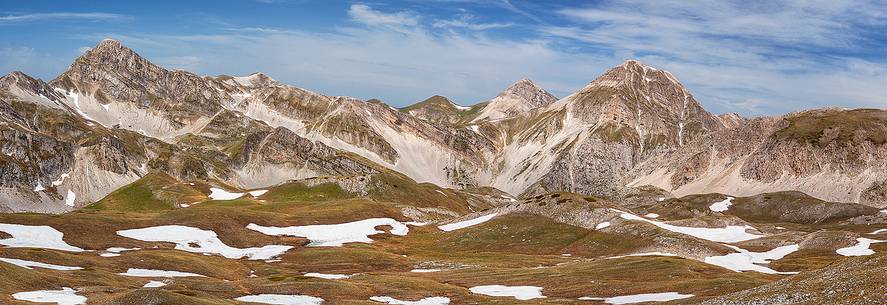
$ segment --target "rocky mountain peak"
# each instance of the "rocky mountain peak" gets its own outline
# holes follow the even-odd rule
[[[228,84],[250,87],[267,87],[278,86],[282,85],[281,83],[267,75],[263,73],[259,72],[255,72],[246,76],[238,77],[231,77]]]
[[[718,115],[718,117],[723,125],[728,129],[732,129],[737,127],[741,125],[747,119],[736,113],[725,113]]]
[[[125,46],[117,40],[109,39],[103,39],[100,43],[77,59],[74,64],[83,62],[100,65],[111,66],[116,68],[161,69],[142,57],[133,50]]]
[[[499,94],[497,97],[503,97],[513,99],[517,98],[523,100],[528,107],[535,108],[545,106],[554,103],[558,99],[531,80],[526,78],[518,81]],[[498,100],[499,104],[504,101]]]
[[[127,120],[146,118],[154,123],[143,122],[144,127],[131,127],[135,130],[143,129],[149,135],[172,134],[169,131],[182,128],[199,118],[211,116],[221,109],[221,101],[231,100],[226,94],[212,87],[209,81],[189,72],[167,70],[152,63],[116,40],[106,39],[74,61],[66,71],[50,83],[53,87],[63,89],[73,95],[68,106],[77,110],[82,116],[91,118],[106,126],[111,126]],[[123,111],[107,111],[110,104],[120,104],[110,109],[120,109]]]
[[[646,65],[636,60],[628,60],[610,69],[583,88],[565,99],[572,116],[586,123],[607,126],[607,130],[618,131],[625,127],[642,150],[662,145],[671,146],[682,146],[688,141],[706,132],[723,128],[724,125],[719,118],[705,110],[689,91],[669,72]],[[655,143],[645,143],[655,138]],[[617,132],[621,135],[626,133]]]
[[[477,117],[472,121],[491,120],[498,120],[515,116],[531,110],[552,104],[557,101],[556,97],[545,90],[529,79],[521,79],[500,93],[494,98],[489,101],[487,105]]]
[[[42,80],[34,78],[20,71],[14,71],[4,76],[0,77],[0,91],[14,95],[16,98],[38,104],[51,107],[59,107],[58,102],[62,100],[63,96],[54,90],[46,83]]]

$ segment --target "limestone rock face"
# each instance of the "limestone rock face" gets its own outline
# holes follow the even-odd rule
[[[870,109],[847,110],[839,109],[818,109],[779,116],[746,120],[736,127],[711,133],[684,147],[648,160],[634,170],[636,179],[629,185],[654,185],[678,194],[721,192],[742,196],[782,190],[797,190],[825,200],[840,202],[858,202],[877,207],[887,206],[883,196],[883,186],[887,173],[887,139],[883,136],[887,130],[887,111]]]
[[[530,189],[533,194],[555,191],[567,191],[600,195],[614,195],[621,192],[630,171],[638,164],[651,156],[682,146],[705,134],[726,128],[718,117],[704,110],[680,82],[668,72],[655,69],[635,61],[627,61],[621,65],[611,69],[577,92],[528,116],[522,123],[514,124],[508,132],[515,141],[506,145],[504,159],[513,158],[507,154],[511,151],[521,151],[530,146],[541,146],[541,153],[529,154],[524,160],[501,160],[502,164],[515,163],[528,170],[515,171],[505,168],[493,185],[518,194]],[[508,188],[517,184],[518,188]]]

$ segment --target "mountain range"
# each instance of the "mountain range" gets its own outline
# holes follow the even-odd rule
[[[239,78],[225,75],[201,77],[190,72],[160,68],[117,41],[106,39],[76,59],[66,71],[48,83],[16,71],[0,78],[0,104],[3,141],[0,158],[0,209],[7,211],[61,212],[84,206],[152,171],[160,171],[178,179],[216,181],[235,188],[269,187],[289,180],[323,176],[365,174],[385,167],[415,180],[455,189],[493,187],[520,199],[555,191],[614,197],[627,196],[637,187],[652,186],[676,196],[717,192],[744,196],[777,191],[800,191],[825,200],[885,207],[887,164],[885,111],[873,109],[817,109],[769,117],[745,118],[735,114],[716,115],[706,111],[673,74],[630,60],[605,72],[578,91],[559,99],[525,78],[489,100],[472,106],[461,106],[440,95],[398,110],[381,101],[339,96],[328,96],[281,83],[260,72]]]
[[[0,79],[0,304],[51,301],[60,304],[359,304],[623,304],[668,301],[672,304],[884,304],[887,270],[887,110],[820,108],[775,116],[747,118],[736,114],[712,114],[670,73],[631,59],[610,69],[573,93],[559,99],[528,79],[521,79],[491,99],[467,107],[438,94],[400,109],[379,100],[325,95],[282,83],[265,74],[204,76],[158,66],[110,38],[80,55],[65,72],[48,82],[15,71]]]

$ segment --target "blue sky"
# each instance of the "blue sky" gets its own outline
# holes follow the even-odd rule
[[[580,88],[605,71],[629,58],[673,72],[711,112],[737,112],[749,116],[777,114],[813,107],[887,107],[887,5],[880,1],[669,1],[541,1],[495,0],[318,1],[300,0],[221,1],[4,1],[0,9],[0,73],[18,70],[49,81],[63,71],[80,53],[107,37],[117,39],[162,67],[189,70],[202,75],[242,75],[261,71],[285,83],[327,94],[381,99],[393,105],[404,106],[438,93],[466,105],[489,99],[518,79],[529,77],[560,98]]]

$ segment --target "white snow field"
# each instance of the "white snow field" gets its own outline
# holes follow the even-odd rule
[[[706,257],[703,262],[710,264],[715,265],[738,272],[745,271],[755,271],[770,274],[797,274],[797,272],[779,272],[759,264],[768,264],[769,262],[781,259],[787,255],[799,250],[799,245],[788,245],[775,248],[766,252],[752,252],[734,246],[726,245],[739,252],[737,253],[731,253],[726,255]]]
[[[129,268],[126,273],[119,273],[119,275],[134,277],[205,277],[205,276],[198,274],[186,272],[174,271],[159,270],[149,269]]]
[[[87,298],[83,296],[77,295],[74,289],[64,286],[62,290],[43,290],[27,292],[21,292],[13,294],[12,297],[17,300],[39,303],[55,303],[59,305],[75,305],[86,304]]]
[[[490,214],[471,219],[449,224],[439,226],[439,229],[443,231],[447,231],[447,232],[469,227],[488,221],[496,216],[497,216],[498,212]]]
[[[207,196],[213,200],[231,200],[239,198],[243,196],[248,193],[254,197],[260,196],[266,193],[268,190],[258,190],[250,191],[245,193],[233,192],[229,192],[223,189],[213,187],[210,188],[211,194]]]
[[[428,273],[439,272],[442,270],[440,269],[429,269],[415,268],[417,269],[413,269],[409,272],[418,273]]]
[[[324,300],[320,298],[311,296],[301,295],[292,295],[270,294],[261,294],[257,295],[249,295],[236,298],[237,301],[258,303],[280,305],[319,305],[323,304]]]
[[[871,244],[884,242],[886,241],[881,240],[877,240],[865,238],[857,238],[857,244],[853,246],[841,248],[836,250],[836,254],[837,253],[844,256],[864,256],[874,254],[875,252],[869,248]]]
[[[120,253],[126,251],[131,251],[140,250],[140,248],[130,248],[116,247],[112,247],[105,250],[106,251],[105,253],[101,253],[100,256],[105,257],[115,257],[120,256]]]
[[[708,208],[712,211],[719,212],[723,212],[728,210],[731,205],[732,207],[732,200],[736,199],[734,197],[730,197],[728,196],[725,200],[711,204]]]
[[[617,305],[620,304],[628,304],[650,302],[664,302],[692,297],[695,295],[689,294],[682,294],[675,292],[665,292],[663,293],[651,293],[631,295],[612,297],[600,298],[602,297],[582,297],[578,300],[593,300],[604,301],[605,303]]]
[[[543,288],[534,286],[515,286],[493,285],[486,285],[482,286],[476,286],[469,289],[472,293],[491,296],[496,296],[513,297],[519,300],[528,300],[540,298],[546,298],[542,293]]]
[[[5,232],[13,237],[5,239],[0,239],[0,245],[15,248],[35,248],[50,249],[74,252],[82,252],[86,250],[67,244],[63,239],[63,233],[49,226],[36,226],[13,224],[4,224],[0,223],[0,231]]]
[[[608,221],[604,222],[603,222],[596,225],[595,228],[596,230],[600,230],[608,227],[612,224]]]
[[[386,296],[372,296],[369,300],[386,304],[403,305],[446,305],[450,304],[450,299],[446,297],[433,297],[423,298],[419,300],[415,301],[407,301],[401,300]]]
[[[333,274],[315,273],[311,272],[309,273],[305,273],[304,276],[309,277],[334,280],[339,279],[345,279],[353,277],[353,275],[337,274]]]
[[[154,242],[170,242],[176,244],[175,249],[196,253],[218,254],[231,259],[247,258],[251,260],[267,260],[282,254],[293,247],[292,246],[276,245],[271,245],[255,248],[236,248],[228,246],[222,242],[214,231],[204,230],[192,227],[177,225],[167,225],[146,228],[116,231],[118,235],[143,241]]]
[[[38,262],[19,259],[8,258],[4,258],[0,257],[0,261],[15,265],[27,269],[32,269],[35,267],[54,270],[67,271],[79,270],[83,269],[82,267],[57,265]]]
[[[760,238],[765,236],[748,233],[745,231],[748,229],[755,229],[749,226],[728,226],[724,228],[685,227],[667,224],[659,221],[651,220],[618,210],[614,210],[622,213],[620,216],[624,219],[631,220],[635,220],[647,222],[663,229],[674,232],[680,233],[715,242],[730,243],[738,242]]]
[[[679,255],[674,254],[670,253],[660,252],[642,252],[644,253],[639,253],[624,255],[608,257],[608,259],[612,259],[628,257],[645,256],[662,256],[675,257],[679,257]]]
[[[151,280],[142,287],[145,288],[156,288],[165,286],[168,284],[164,283],[165,282]]]
[[[282,235],[303,237],[310,240],[309,246],[320,247],[327,246],[341,246],[346,243],[354,242],[373,243],[369,236],[386,232],[377,230],[374,227],[386,225],[392,227],[390,233],[394,235],[404,236],[410,231],[405,224],[390,218],[372,218],[369,219],[346,223],[339,224],[298,226],[282,227],[266,227],[251,223],[246,228],[268,235],[277,236]]]

